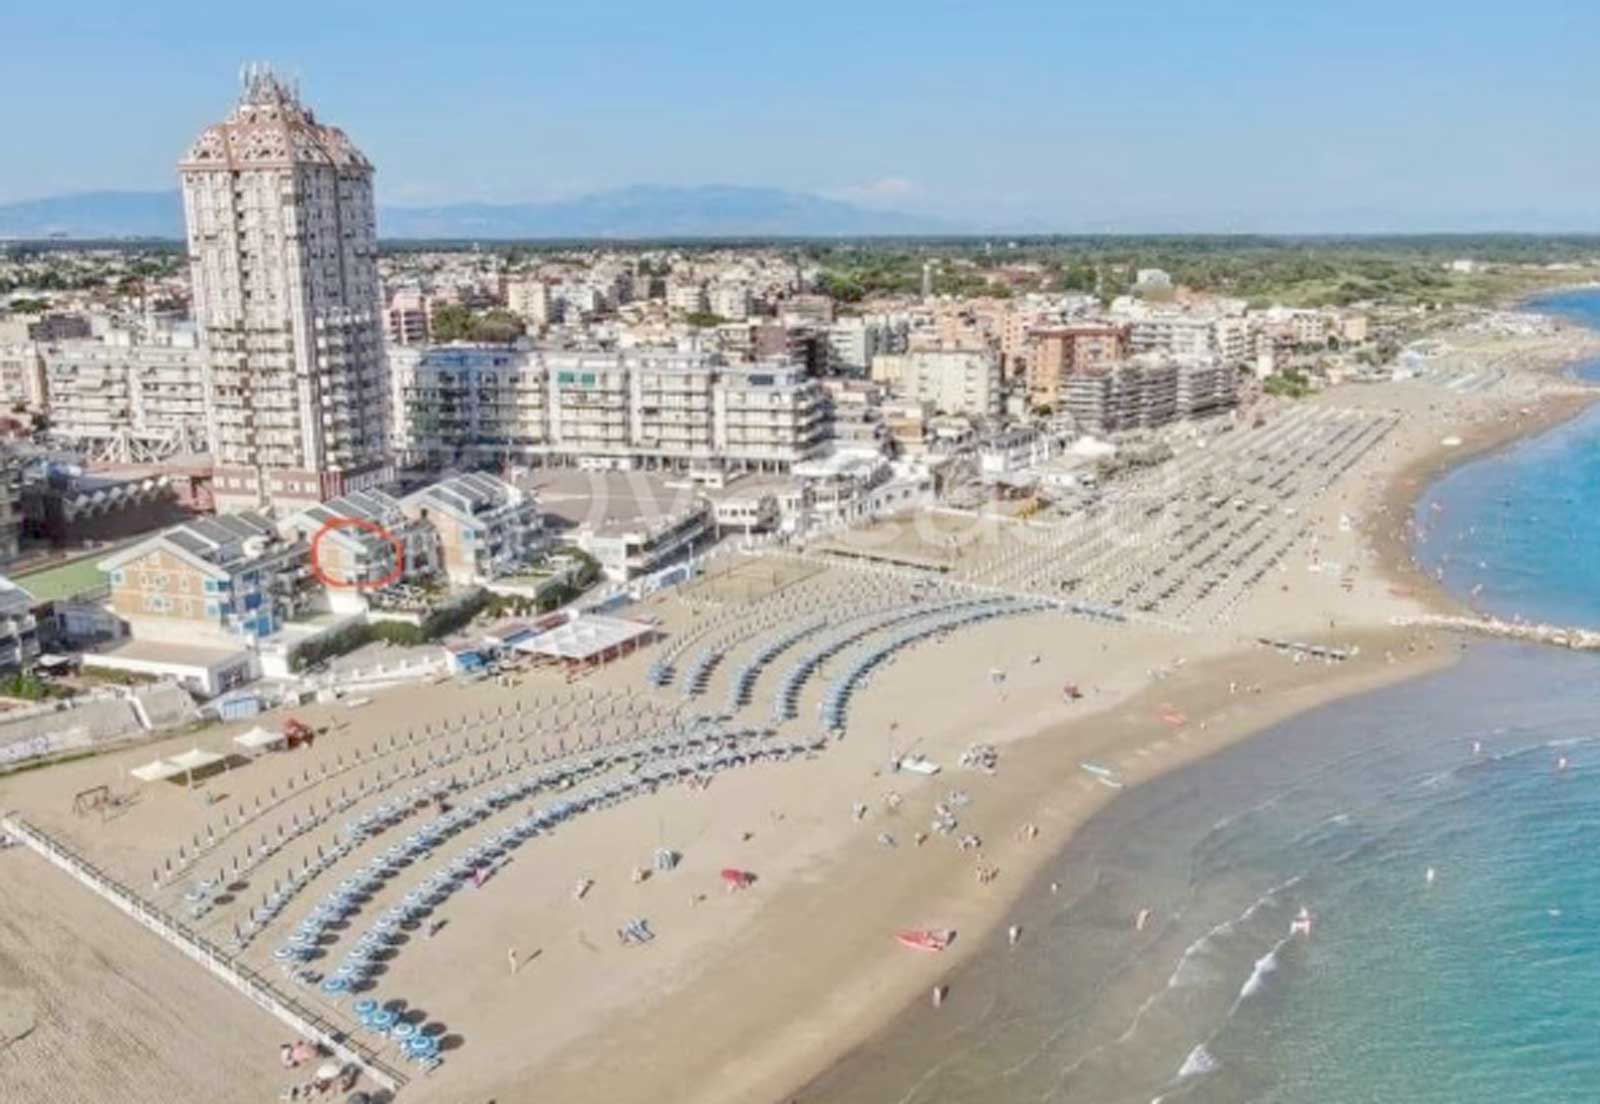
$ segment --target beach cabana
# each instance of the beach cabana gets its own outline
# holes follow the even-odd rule
[[[281,747],[285,742],[285,736],[280,732],[274,732],[257,725],[249,731],[233,738],[235,743],[248,752],[256,753]]]
[[[183,773],[183,768],[174,765],[162,759],[158,759],[130,770],[130,775],[143,782],[152,782],[168,780]]]
[[[187,776],[188,783],[192,785],[195,774],[224,761],[224,755],[196,748],[172,757],[168,762]]]

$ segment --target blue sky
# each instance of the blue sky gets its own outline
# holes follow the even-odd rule
[[[1600,4],[1580,0],[1458,1],[1281,0],[992,3],[882,0],[796,3],[454,3],[130,3],[10,4],[0,20],[10,104],[0,156],[0,201],[91,189],[171,187],[175,160],[193,134],[232,104],[240,62],[262,58],[296,75],[320,116],[345,128],[379,165],[379,201],[398,204],[559,198],[626,184],[761,184],[814,192],[975,225],[1069,230],[1568,229],[1600,229],[1600,149],[1592,122],[1600,93]]]

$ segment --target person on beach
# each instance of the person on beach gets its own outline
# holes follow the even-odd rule
[[[518,971],[518,955],[516,949],[513,947],[508,949],[507,956],[510,974],[515,975]]]

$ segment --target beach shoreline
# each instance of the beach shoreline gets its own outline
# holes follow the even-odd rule
[[[742,771],[695,795],[680,787],[562,829],[495,875],[493,892],[466,896],[427,956],[402,955],[384,983],[445,1013],[471,1044],[466,1057],[406,1089],[403,1099],[476,1102],[514,1098],[536,1077],[543,1095],[577,1102],[670,1099],[723,1102],[804,1100],[816,1076],[879,1035],[1000,937],[1016,904],[1048,878],[1048,867],[1089,819],[1134,786],[1253,739],[1290,716],[1444,668],[1460,653],[1458,637],[1396,625],[1405,616],[1461,609],[1412,559],[1408,528],[1418,493],[1445,470],[1576,417],[1600,391],[1551,384],[1544,362],[1517,365],[1514,385],[1492,395],[1445,395],[1420,383],[1344,388],[1311,402],[1399,416],[1395,436],[1307,513],[1311,545],[1247,595],[1236,620],[1198,632],[1042,614],[962,630],[874,673],[872,690],[852,705],[851,736],[809,760]],[[0,783],[0,806],[23,803],[32,817],[140,885],[156,860],[138,837],[177,815],[182,837],[204,825],[204,812],[159,798],[107,831],[65,815],[72,793],[188,740],[180,738]],[[545,684],[535,680],[521,690],[484,686],[390,691],[355,714],[321,705],[296,712],[364,735],[510,704]],[[946,838],[913,845],[910,837],[951,790],[971,791],[961,830],[983,836],[978,855],[999,877],[975,883],[975,856]],[[956,928],[958,940],[944,955],[916,956],[893,943],[897,928]],[[658,840],[682,846],[681,869],[631,885],[617,873],[638,867]],[[646,951],[602,946],[618,921],[646,914],[664,935]],[[1360,650],[1342,663],[1300,659],[1260,644],[1261,637]],[[885,769],[897,741],[947,766],[934,780]],[[599,685],[633,695],[654,655],[647,652],[608,669]],[[1001,762],[994,776],[954,768],[960,750],[978,739],[996,745]],[[678,595],[661,595],[646,606],[687,634],[703,612]],[[716,871],[732,862],[761,876],[751,893],[722,894]],[[1550,358],[1591,354],[1593,337],[1536,344]],[[504,948],[522,947],[525,963],[513,982],[505,977]],[[576,906],[570,888],[578,874],[595,877],[595,889]],[[292,764],[256,763],[258,786]],[[1115,774],[1118,790],[1079,765],[1089,760]],[[1062,702],[1063,679],[1082,685],[1084,701]],[[526,1016],[529,1001],[561,1015]],[[803,717],[821,692],[808,690]]]

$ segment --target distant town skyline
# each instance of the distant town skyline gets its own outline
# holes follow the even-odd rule
[[[185,2],[135,10],[93,0],[65,9],[30,8],[6,16],[12,86],[31,90],[0,162],[0,203],[83,191],[174,188],[173,160],[196,130],[232,106],[241,63],[262,59],[301,79],[308,102],[361,145],[379,166],[375,194],[387,206],[550,201],[637,184],[770,186],[943,221],[958,229],[1036,231],[1265,231],[1600,230],[1600,150],[1583,138],[1600,80],[1588,58],[1600,12],[1556,0],[1529,0],[1514,15],[1482,3],[1355,3],[1287,14],[1262,0],[1241,0],[1219,15],[1160,0],[1131,9],[999,3],[977,12],[945,4],[814,4],[801,11],[615,3],[603,19],[570,6],[446,12],[404,4],[277,3],[271,17]]]

